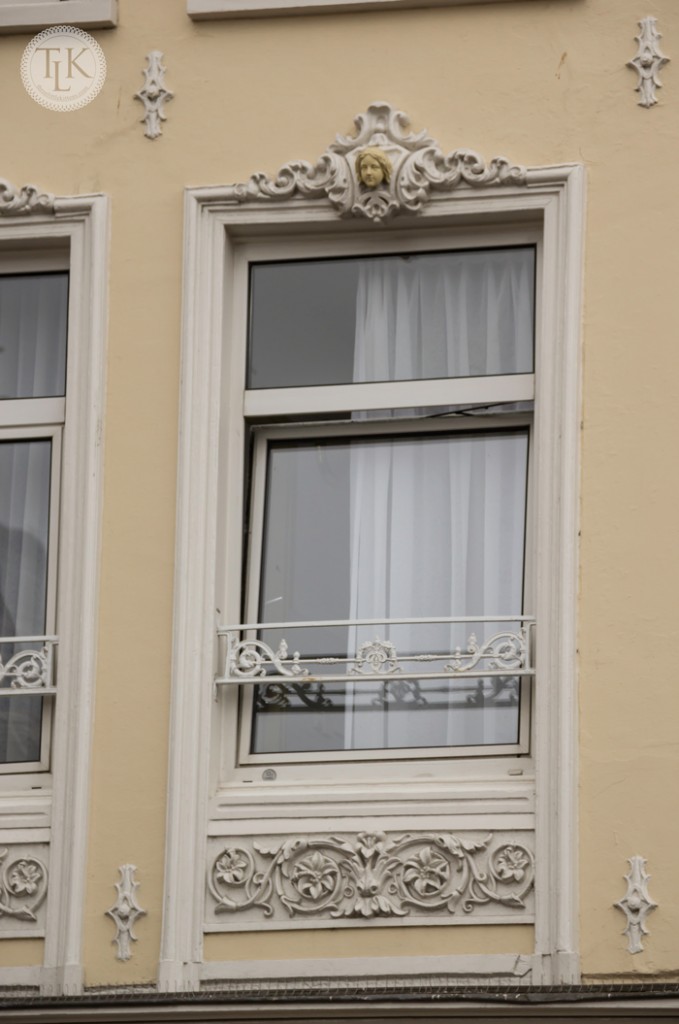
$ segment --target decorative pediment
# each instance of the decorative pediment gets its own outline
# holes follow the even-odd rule
[[[16,186],[4,179],[0,179],[0,216],[21,216],[36,213],[50,213],[54,211],[55,196],[44,192],[34,185],[28,184],[21,187]]]
[[[526,184],[526,168],[511,164],[505,157],[495,157],[487,163],[472,150],[458,149],[446,155],[426,132],[408,133],[409,120],[406,115],[384,102],[375,102],[355,118],[356,132],[354,136],[338,136],[315,165],[302,161],[285,164],[272,179],[263,173],[256,173],[245,183],[233,186],[229,191],[229,200],[240,202],[288,200],[296,197],[329,200],[342,216],[366,217],[377,223],[399,213],[418,213],[429,200],[433,191],[448,192],[460,186],[479,187]]]

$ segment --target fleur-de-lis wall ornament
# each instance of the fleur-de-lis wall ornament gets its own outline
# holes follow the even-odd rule
[[[136,921],[147,913],[139,904],[134,893],[140,884],[133,878],[137,866],[130,864],[126,864],[118,868],[122,880],[114,885],[118,894],[115,904],[106,911],[106,915],[112,918],[116,926],[116,934],[113,940],[118,945],[117,960],[126,961],[131,958],[131,942],[138,941],[133,931]]]
[[[640,95],[638,104],[647,108],[657,103],[656,88],[661,88],[662,84],[659,79],[659,72],[670,60],[662,54],[659,48],[659,41],[661,36],[656,27],[656,18],[648,16],[639,21],[641,32],[636,38],[638,45],[637,53],[633,59],[628,62],[627,66],[635,69],[639,76],[636,88]]]
[[[650,877],[645,871],[646,859],[637,855],[627,859],[631,869],[628,874],[624,876],[628,884],[627,891],[623,899],[613,905],[625,913],[627,919],[627,923],[623,933],[628,936],[628,950],[632,955],[643,951],[642,936],[649,934],[645,921],[650,912],[658,906],[649,896],[647,883]]]
[[[165,103],[173,98],[174,93],[165,87],[165,77],[166,67],[162,64],[163,55],[161,51],[155,50],[146,55],[147,65],[143,72],[145,77],[144,87],[133,97],[139,100],[145,105],[145,115],[141,120],[145,125],[145,136],[153,141],[162,134],[162,126],[161,122],[166,120],[164,109]]]

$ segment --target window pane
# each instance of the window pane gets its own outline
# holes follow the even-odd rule
[[[533,372],[534,248],[519,248],[365,258],[337,259],[255,264],[251,268],[251,292],[248,388],[263,388],[527,373]]]
[[[261,622],[317,621],[326,619],[413,618],[521,615],[522,606],[528,439],[525,430],[271,443],[268,458],[259,616]],[[257,753],[315,750],[350,750],[516,743],[518,739],[519,681],[515,678],[409,681],[405,678],[391,683],[327,684],[323,690],[288,687],[281,702],[280,691],[261,685],[257,690],[252,750]],[[355,657],[361,644],[378,638],[392,643],[399,655],[444,653],[468,646],[469,633],[519,628],[471,623],[263,630],[262,640],[276,648],[282,638],[303,656]]]
[[[8,399],[61,396],[65,394],[68,283],[67,273],[5,275],[0,278],[0,399]]]
[[[0,638],[41,635],[45,632],[47,581],[51,447],[50,440],[24,440],[15,442],[0,441]],[[40,755],[42,700],[37,697],[0,698],[0,763],[36,761]],[[21,649],[21,645],[0,643],[0,660],[5,662]]]

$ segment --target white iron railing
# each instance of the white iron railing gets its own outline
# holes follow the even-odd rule
[[[42,636],[0,637],[0,697],[23,696],[33,695],[44,696],[56,693],[55,663],[55,651],[59,637],[47,635]],[[4,653],[7,646],[15,650],[9,655]]]
[[[492,617],[336,620],[303,622],[253,623],[219,627],[217,631],[222,647],[220,654],[221,670],[214,681],[216,685],[268,684],[288,680],[301,684],[339,682],[354,683],[414,679],[421,680],[449,680],[457,678],[530,677],[536,674],[532,662],[532,632],[535,625],[534,618],[522,615]],[[444,652],[399,654],[391,640],[381,638],[378,631],[373,639],[360,641],[353,656],[302,656],[294,647],[294,634],[302,630],[334,627],[359,630],[368,627],[381,627],[383,632],[399,626],[417,627],[475,625],[491,635],[479,640],[475,632],[471,632],[465,645]],[[275,648],[258,637],[271,630],[284,630],[286,635]]]

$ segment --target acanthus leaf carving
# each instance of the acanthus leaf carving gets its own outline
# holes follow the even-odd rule
[[[236,840],[220,849],[209,869],[207,883],[216,914],[233,914],[258,908],[265,918],[274,918],[281,907],[289,917],[340,919],[404,918],[411,914],[468,915],[481,905],[490,904],[521,911],[534,882],[534,860],[532,852],[523,844],[498,840],[491,834],[480,837],[441,833],[390,835],[380,832],[361,832],[350,838],[333,835],[288,838],[273,844],[254,842],[249,850],[245,840]]]
[[[9,848],[0,849],[0,917],[7,916],[23,921],[37,922],[36,912],[44,900],[47,893],[48,877],[47,867],[40,859],[29,854],[9,856]]]
[[[355,118],[356,133],[352,136],[338,136],[316,163],[296,161],[283,166],[273,178],[261,172],[252,175],[248,181],[231,187],[228,199],[237,203],[284,200],[296,197],[307,199],[327,199],[343,217],[365,217],[375,222],[381,222],[398,213],[419,213],[434,191],[450,191],[461,186],[480,187],[526,184],[527,169],[512,164],[504,157],[493,158],[487,163],[476,152],[460,148],[446,155],[426,132],[408,133],[409,120],[403,112],[395,110],[387,102],[375,102]],[[369,178],[361,169],[361,158],[369,152],[382,166],[376,177]]]
[[[36,185],[29,184],[19,187],[4,179],[0,179],[0,216],[22,216],[37,213],[54,213],[55,196],[51,194],[41,191]]]

